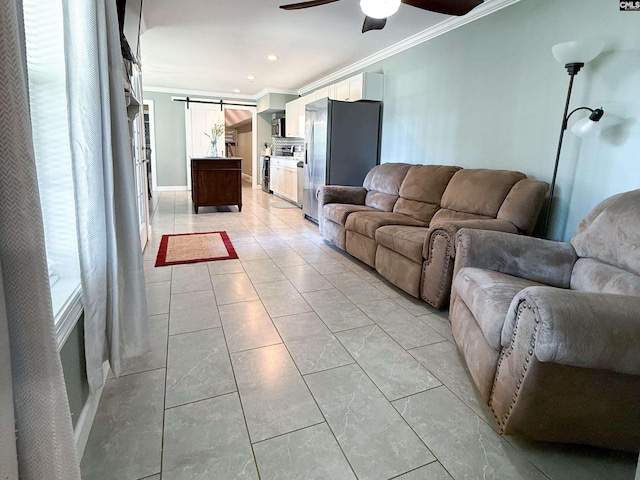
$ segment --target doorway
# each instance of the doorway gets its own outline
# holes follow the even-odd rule
[[[252,142],[253,126],[251,111],[230,107],[224,109],[225,119],[225,138],[226,156],[238,157],[242,158],[242,179],[252,184],[253,176],[253,140]]]

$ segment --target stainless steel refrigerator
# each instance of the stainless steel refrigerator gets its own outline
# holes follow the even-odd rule
[[[361,186],[368,171],[379,163],[380,154],[381,102],[343,102],[324,98],[306,105],[305,116],[305,152],[303,204],[303,213],[306,218],[318,222],[318,202],[316,196],[317,188],[322,185],[336,185]]]

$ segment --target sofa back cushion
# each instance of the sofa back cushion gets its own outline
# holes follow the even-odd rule
[[[399,190],[400,197],[395,204],[393,211],[397,213],[401,213],[428,223],[440,207],[442,196],[453,175],[461,168],[456,166],[414,165],[409,169]]]
[[[529,235],[533,232],[538,216],[544,202],[548,188],[548,183],[526,178],[517,182],[509,192],[498,213],[497,218],[501,220],[505,220],[510,222],[518,228],[519,232]]]
[[[441,206],[446,209],[493,218],[497,217],[499,210],[513,186],[519,181],[527,177],[523,173],[514,171],[483,169],[462,169],[454,174],[442,197]]]
[[[406,175],[412,165],[403,163],[386,163],[375,167],[368,173],[364,180],[363,185],[367,192],[365,200],[365,205],[384,211],[391,212],[399,196],[399,190]]]
[[[640,275],[640,189],[610,197],[602,202],[580,223],[574,236],[571,241],[579,257],[587,257],[598,261],[602,263],[623,269],[635,275]]]

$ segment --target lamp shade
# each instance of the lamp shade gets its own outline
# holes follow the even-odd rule
[[[576,135],[582,138],[592,137],[598,135],[601,129],[600,119],[604,116],[604,112],[603,108],[598,108],[594,110],[591,110],[591,114],[587,117],[581,119],[575,123],[571,130]],[[585,109],[583,108],[574,110],[574,111]]]
[[[595,137],[600,133],[601,127],[600,122],[596,122],[587,117],[578,120],[571,129],[572,133],[579,137],[584,138]]]
[[[373,18],[380,19],[386,18],[396,13],[400,6],[402,0],[360,0],[360,6],[363,13],[368,16]]]
[[[586,39],[588,40],[573,41],[557,44],[552,47],[552,52],[555,58],[560,64],[564,65],[572,63],[581,63],[586,64],[598,56],[604,48],[604,43],[596,39]]]

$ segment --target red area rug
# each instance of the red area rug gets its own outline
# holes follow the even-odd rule
[[[232,244],[226,232],[223,231],[212,232],[163,235],[161,241],[155,265],[155,267],[183,264],[233,259],[237,259],[238,257]]]

